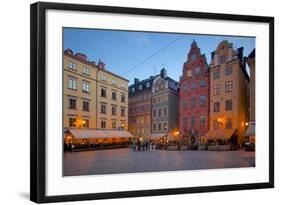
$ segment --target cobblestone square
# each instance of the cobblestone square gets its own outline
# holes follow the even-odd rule
[[[142,172],[165,171],[188,170],[206,169],[227,168],[252,167],[255,166],[255,152],[235,151],[165,151],[159,150],[136,152],[128,148],[121,149],[113,149],[93,151],[77,152],[68,152],[64,154],[64,176],[107,174],[130,173]]]

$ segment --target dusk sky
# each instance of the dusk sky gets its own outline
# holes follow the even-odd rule
[[[244,47],[244,56],[248,56],[255,47],[255,38],[251,37],[237,37],[221,36],[205,35],[183,34],[160,33],[142,32],[121,31],[86,29],[82,29],[64,28],[64,49],[70,48],[75,52],[73,53],[80,52],[86,54],[89,60],[98,62],[100,58],[106,65],[106,69],[129,80],[131,85],[135,77],[139,78],[141,80],[147,78],[152,75],[158,74],[161,68],[165,67],[170,77],[178,81],[179,77],[182,73],[182,68],[183,64],[186,60],[192,41],[195,40],[202,53],[206,55],[209,65],[211,57],[211,52],[215,50],[218,44],[223,40],[227,40],[233,44],[234,48]]]

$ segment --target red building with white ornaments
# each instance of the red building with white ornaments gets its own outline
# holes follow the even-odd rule
[[[202,55],[200,49],[195,41],[193,41],[189,52],[187,57],[187,61],[184,63],[183,68],[182,76],[180,78],[179,105],[179,127],[181,139],[186,143],[192,146],[197,146],[200,141],[200,137],[207,133],[209,129],[209,115],[210,111],[209,100],[209,92],[210,94],[209,85],[209,68],[206,59],[205,54]]]

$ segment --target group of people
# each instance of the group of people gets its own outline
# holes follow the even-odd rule
[[[156,143],[155,143],[151,141],[143,139],[144,140],[142,140],[138,138],[137,139],[133,139],[132,142],[132,149],[135,151],[144,151],[155,150],[156,148]]]

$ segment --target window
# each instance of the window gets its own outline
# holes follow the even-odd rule
[[[226,82],[225,83],[225,92],[232,92],[233,88],[233,82],[232,81],[228,81]]]
[[[232,119],[231,118],[227,118],[226,121],[225,128],[228,129],[232,129]]]
[[[231,75],[232,73],[232,67],[227,67],[225,70],[225,75],[228,76],[226,75]]]
[[[156,109],[154,109],[153,112],[153,117],[156,117]]]
[[[101,109],[100,111],[102,114],[106,114],[106,105],[105,104],[101,104]]]
[[[191,126],[195,126],[195,116],[191,116]]]
[[[83,127],[85,128],[89,128],[89,120],[87,119],[83,119]]]
[[[121,97],[121,102],[125,103],[125,95],[122,94]]]
[[[213,109],[214,112],[219,112],[220,110],[220,102],[216,102],[212,105],[214,106]]]
[[[167,131],[168,127],[167,126],[167,122],[164,122],[163,127],[164,125],[163,129],[164,127],[164,131]]]
[[[125,88],[125,83],[123,82],[121,82],[121,88]],[[134,89],[133,93],[135,91]]]
[[[69,101],[69,109],[76,109],[76,99],[70,98]]]
[[[232,111],[232,100],[226,100],[225,103],[225,110],[228,111]]]
[[[158,117],[161,117],[162,113],[162,109],[160,109],[162,108],[158,109]]]
[[[83,74],[88,75],[90,75],[90,71],[88,67],[83,67]]]
[[[185,128],[187,125],[187,117],[185,115],[183,118],[183,127]]]
[[[195,97],[191,97],[191,108],[195,108]]]
[[[220,125],[218,121],[217,120],[213,120],[213,128],[215,129],[219,129]]]
[[[156,123],[153,123],[153,131],[156,131]]]
[[[112,106],[112,113],[110,114],[115,115],[116,115],[116,107],[114,106]]]
[[[112,123],[112,129],[116,129],[117,125],[116,127],[116,122],[114,120]]]
[[[162,124],[160,123],[158,123],[158,131],[161,131],[162,129]]]
[[[195,61],[197,56],[195,55],[197,54],[192,54],[191,56],[191,60],[194,61]]]
[[[142,85],[139,85],[139,90],[142,90]]]
[[[75,70],[76,70],[76,64],[70,61],[68,63],[68,68]]]
[[[101,121],[101,128],[106,128],[106,121]]]
[[[204,96],[200,96],[199,100],[200,102],[200,106],[204,106],[206,101],[206,97]]]
[[[167,107],[164,107],[164,116],[167,116]]]
[[[77,86],[77,81],[74,79],[69,79],[68,82],[68,88],[71,89],[76,90]]]
[[[85,82],[82,82],[82,88],[83,92],[89,93],[90,92],[89,88],[90,89],[89,83]]]
[[[101,74],[100,80],[101,79],[102,81],[106,81],[107,79],[105,75]]]
[[[147,88],[151,87],[150,86],[150,82],[147,82],[146,85]]]
[[[85,111],[89,112],[89,102],[87,101],[83,101],[83,111]]]
[[[205,116],[200,116],[200,126],[203,127],[205,126],[205,120],[206,122]]]
[[[194,81],[192,81],[192,87],[191,85],[192,89],[195,89],[196,85]]]
[[[205,80],[200,80],[199,85],[200,83],[200,87],[205,87],[206,83]]]
[[[225,62],[225,60],[226,60],[224,55],[222,56],[220,56],[219,59],[219,63],[221,64]]]
[[[135,87],[132,87],[132,92],[135,92]]]
[[[124,118],[125,114],[125,108],[121,108],[121,116],[123,116]]]
[[[213,95],[215,95],[215,96],[220,94],[220,84],[216,84],[215,86],[214,84],[213,91]]]
[[[106,97],[106,89],[105,88],[101,88],[101,97]]]
[[[112,92],[112,100],[116,100],[117,98],[116,92]]]
[[[195,69],[195,74],[199,74],[200,72],[200,66],[197,66]]]
[[[188,84],[187,83],[183,83],[182,87],[183,91],[188,91]]]
[[[219,79],[220,77],[220,70],[216,70],[218,71],[214,71],[213,74],[213,79]]]
[[[76,118],[69,118],[69,127],[75,127],[76,125]]]
[[[112,79],[112,83],[113,85],[117,85],[117,80],[116,79]]]

